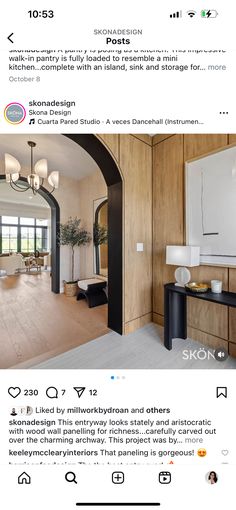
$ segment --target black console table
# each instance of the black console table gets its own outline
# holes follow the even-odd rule
[[[205,293],[194,293],[188,290],[183,287],[177,286],[173,283],[169,283],[164,286],[164,345],[168,350],[172,350],[172,338],[180,338],[187,339],[187,298],[188,296],[199,299],[203,301],[211,301],[211,302],[236,308],[236,293],[228,292],[224,291],[218,294],[213,293],[209,290]]]

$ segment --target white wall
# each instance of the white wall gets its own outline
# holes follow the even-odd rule
[[[60,175],[60,184],[58,190],[55,190],[54,195],[55,199],[58,201],[60,208],[60,219],[61,223],[65,223],[70,217],[79,217],[79,181],[69,178]],[[71,255],[70,248],[66,246],[61,246],[60,271],[60,287],[63,292],[63,280],[70,281],[71,277]],[[78,279],[80,275],[79,272],[79,250],[77,247],[75,250],[75,278]]]
[[[23,204],[0,202],[0,215],[28,217],[29,218],[50,219],[51,215],[51,211],[50,207],[46,208],[47,207],[42,207],[30,205],[28,206],[24,204]],[[0,189],[0,199],[1,197],[1,187]]]

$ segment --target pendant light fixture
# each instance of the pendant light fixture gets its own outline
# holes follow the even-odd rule
[[[43,185],[45,178],[48,182],[52,189],[48,192],[53,193],[59,186],[59,172],[55,171],[51,172],[48,177],[48,165],[46,159],[41,159],[34,164],[33,157],[33,151],[36,146],[36,143],[32,141],[27,141],[28,145],[30,148],[30,173],[27,177],[27,183],[20,181],[21,177],[20,172],[21,166],[18,160],[13,156],[7,153],[5,155],[5,167],[6,181],[11,185],[12,189],[18,192],[24,192],[30,189],[32,190],[33,194],[36,194]]]

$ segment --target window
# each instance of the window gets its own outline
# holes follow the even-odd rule
[[[21,246],[20,251],[25,252],[34,252],[35,250],[35,239],[34,241],[35,233],[35,229],[31,227],[21,227],[20,230],[20,236]]]
[[[20,224],[23,225],[34,225],[35,223],[35,219],[33,218],[28,218],[20,217]]]
[[[36,219],[36,225],[39,226],[48,226],[48,220],[42,219]]]
[[[2,216],[2,223],[4,224],[13,225],[18,224],[18,217],[6,216]]]
[[[17,251],[17,227],[13,226],[3,226],[2,229],[2,253],[18,252]]]
[[[47,249],[47,229],[37,227],[36,230],[36,249],[39,251],[46,251]]]
[[[0,253],[24,252],[29,253],[34,253],[36,250],[41,251],[46,251],[48,244],[48,220],[31,218],[7,216],[0,216]]]

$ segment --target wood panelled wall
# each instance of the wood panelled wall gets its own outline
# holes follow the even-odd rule
[[[217,134],[209,135],[155,135],[153,142],[153,318],[156,323],[163,324],[163,283],[173,281],[175,267],[165,265],[165,247],[169,244],[185,244],[184,219],[184,167],[185,161],[224,147],[232,143],[236,143],[236,135]],[[229,350],[230,355],[236,356],[236,310],[212,303],[208,303],[189,298],[188,303],[188,336],[212,347],[222,346]],[[230,269],[226,267],[202,266],[191,269],[191,276],[193,280],[197,280],[210,282],[211,278],[223,280],[223,289],[236,292],[236,269]]]
[[[124,228],[123,258],[124,268],[124,297],[123,301],[124,311],[123,333],[128,333],[148,323],[152,317],[155,322],[163,324],[164,313],[163,304],[163,283],[173,281],[175,267],[165,265],[165,248],[167,244],[185,244],[184,173],[184,162],[236,142],[236,135],[217,134],[211,135],[156,135],[153,139],[147,135],[137,135],[99,134],[98,136],[108,148],[118,163],[123,178],[124,198],[123,224]],[[212,347],[222,346],[229,350],[230,355],[236,356],[236,311],[223,306],[190,299],[188,303],[188,336]],[[236,270],[223,267],[202,266],[191,269],[192,279],[208,281],[212,279],[221,279],[225,290],[236,291]],[[136,252],[136,242],[144,242],[144,252]]]
[[[124,277],[123,286],[123,316],[124,320],[123,327],[123,332],[128,333],[144,325],[152,320],[152,138],[148,135],[137,135],[99,134],[98,136],[108,148],[118,163],[123,179],[123,187],[124,191],[123,198],[123,273]],[[144,252],[136,252],[137,242],[144,243]]]

